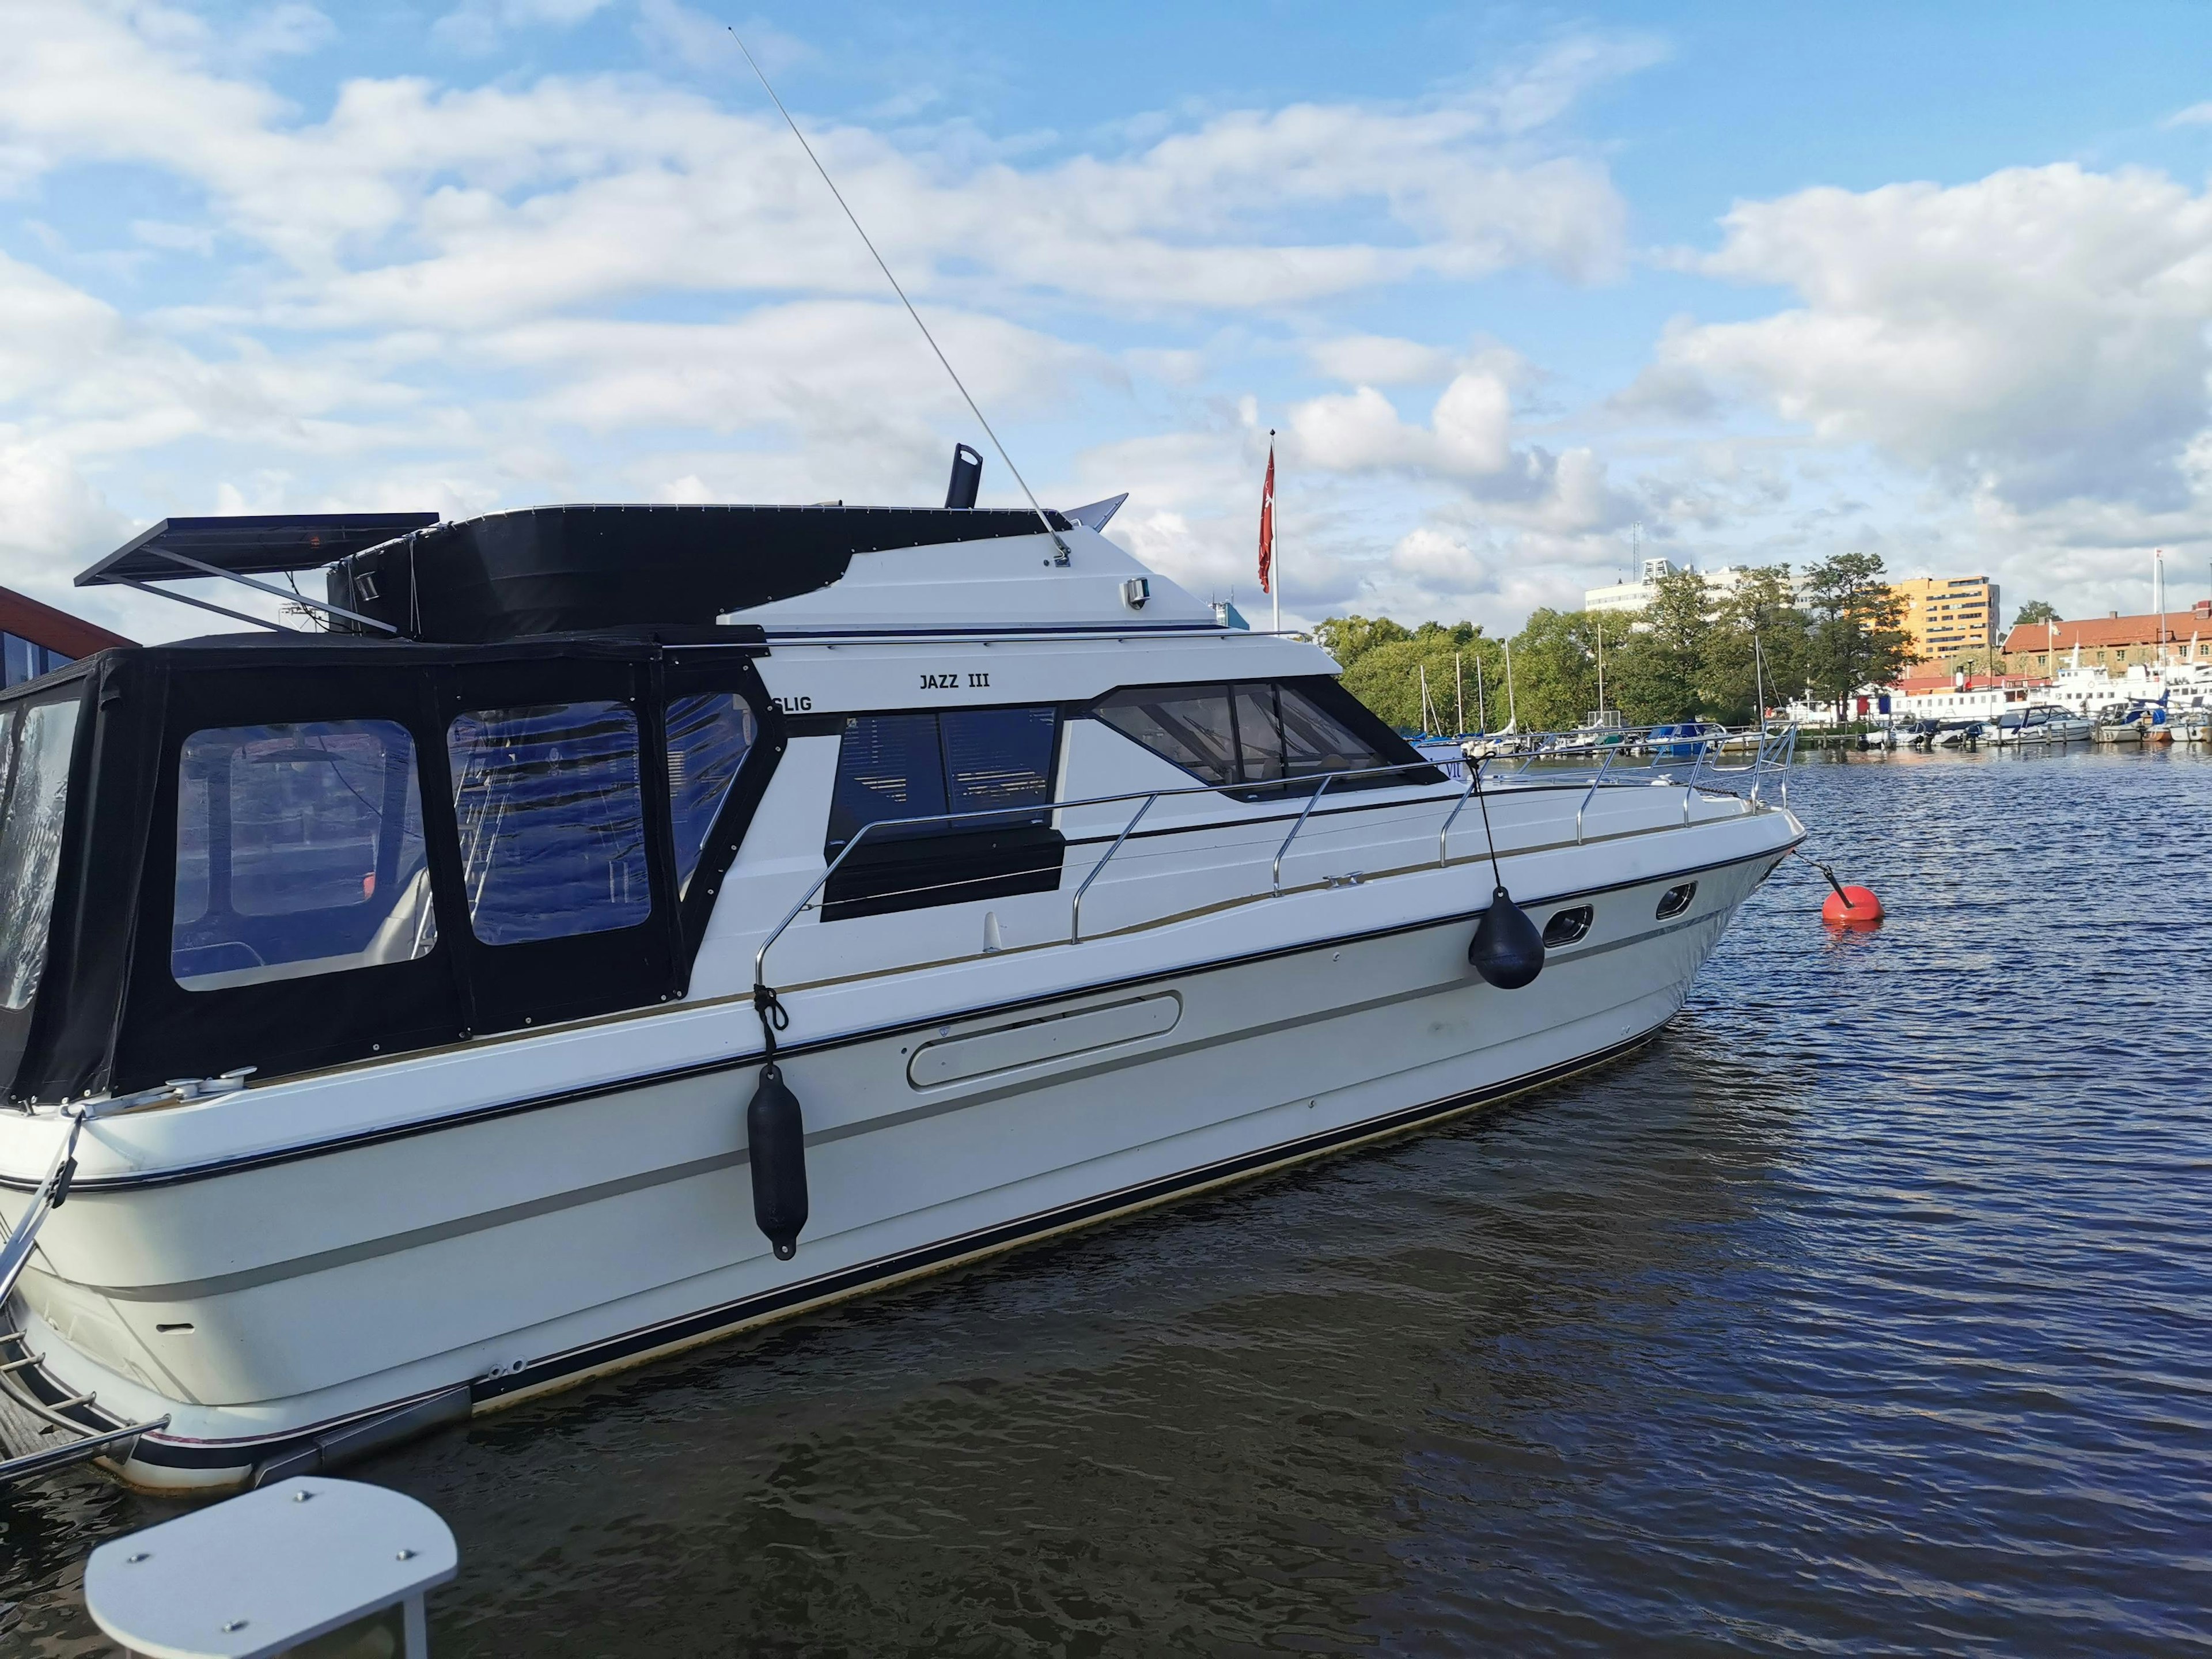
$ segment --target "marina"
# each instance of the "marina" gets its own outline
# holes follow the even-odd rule
[[[1784,872],[1749,901],[1673,1025],[1636,1056],[1466,1120],[646,1368],[394,1449],[366,1474],[435,1508],[459,1540],[460,1577],[429,1600],[433,1651],[446,1656],[573,1648],[626,1656],[781,1644],[802,1624],[823,1650],[939,1645],[995,1652],[1367,1649],[1412,1630],[1435,1648],[1741,1645],[2184,1652],[2199,1640],[2212,1374],[2187,1332],[2212,1316],[2194,1169],[2212,1095],[2179,1004],[2141,987],[2195,983],[2199,943],[2167,896],[2202,890],[2202,842],[2140,827],[2118,844],[2142,878],[2112,890],[2078,849],[2106,831],[2212,811],[2212,766],[2183,746],[1801,761],[1790,792],[1832,854],[1892,901],[1880,933],[1823,938],[1816,876]],[[76,1568],[93,1545],[177,1511],[82,1470],[0,1498],[7,1643],[41,1659],[88,1650]],[[2040,1009],[2038,1042],[2017,1044],[2004,1011],[2024,996]]]

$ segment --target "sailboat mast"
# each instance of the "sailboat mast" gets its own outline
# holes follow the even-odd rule
[[[1455,730],[1462,734],[1466,729],[1464,717],[1464,684],[1462,653],[1455,652]]]

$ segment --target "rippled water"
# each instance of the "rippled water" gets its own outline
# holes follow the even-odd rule
[[[1823,889],[1795,864],[1751,902],[1678,1022],[1638,1055],[1474,1119],[1055,1243],[447,1434],[359,1471],[434,1504],[459,1536],[463,1575],[432,1602],[438,1654],[1395,1652],[1581,1649],[2155,1652],[2212,1648],[2212,1069],[2206,1050],[2212,760],[2174,752],[1898,758],[1802,767],[1791,786],[1817,851],[1892,906],[1879,934],[1832,939],[1814,921]],[[0,1503],[0,1644],[39,1656],[105,1651],[81,1609],[77,1574],[93,1544],[169,1512],[80,1473]]]

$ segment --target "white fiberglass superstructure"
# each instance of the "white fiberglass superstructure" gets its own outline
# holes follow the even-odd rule
[[[1780,796],[1786,731],[1725,769],[1714,752],[1553,754],[1448,780],[1348,698],[1317,646],[1235,629],[1103,536],[1105,507],[1060,515],[845,508],[558,508],[461,522],[169,520],[94,569],[104,580],[154,580],[170,556],[241,574],[331,565],[328,606],[343,635],[221,639],[93,658],[0,702],[9,798],[0,900],[11,926],[0,997],[0,1199],[16,1258],[0,1387],[64,1442],[18,1467],[96,1450],[135,1485],[214,1491],[330,1466],[397,1438],[869,1289],[1434,1119],[1591,1063],[1646,1038],[1674,1015],[1735,911],[1804,833]],[[1545,939],[1540,977],[1502,990],[1470,966],[1470,939],[1502,884]]]

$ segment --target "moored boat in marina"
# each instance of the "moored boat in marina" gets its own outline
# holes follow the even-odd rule
[[[13,928],[0,1032],[13,1111],[0,1115],[0,1207],[14,1227],[5,1389],[76,1448],[147,1488],[220,1490],[334,1464],[388,1441],[852,1294],[1458,1111],[1635,1044],[1672,1016],[1735,910],[1803,834],[1776,792],[1793,734],[1778,728],[1745,763],[1625,760],[1623,728],[1590,751],[1449,782],[1340,689],[1327,654],[1303,641],[1235,629],[1103,537],[1108,504],[1050,517],[966,509],[564,507],[443,524],[356,518],[167,521],[88,574],[140,583],[192,567],[247,574],[327,568],[331,635],[232,635],[99,655],[20,689],[2,705],[9,794],[0,884]],[[1477,920],[1517,899],[1547,941],[1540,991],[1498,990],[1469,966]]]

